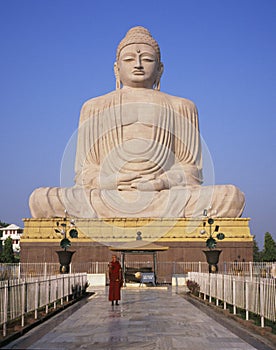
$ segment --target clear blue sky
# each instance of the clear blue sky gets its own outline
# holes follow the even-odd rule
[[[131,26],[140,25],[147,27],[160,44],[165,69],[161,84],[162,91],[194,100],[198,108],[202,135],[210,150],[215,168],[215,183],[220,184],[232,183],[236,185],[246,194],[246,207],[243,217],[251,217],[251,230],[262,248],[264,232],[269,231],[276,240],[276,188],[275,184],[276,118],[276,0],[193,0],[147,1],[45,0],[0,0],[0,83],[1,101],[0,105],[1,127],[0,145],[1,155],[0,220],[23,226],[21,218],[30,217],[28,198],[33,189],[42,186],[59,186],[61,160],[68,140],[77,128],[80,108],[87,99],[109,92],[115,88],[113,65],[117,44]]]

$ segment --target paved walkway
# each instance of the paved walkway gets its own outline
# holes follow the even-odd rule
[[[8,349],[90,349],[94,350],[101,349],[107,350],[111,349],[146,350],[177,350],[181,349],[198,350],[214,350],[241,349],[245,350],[260,349],[269,349],[265,347],[256,347],[249,344],[198,309],[178,294],[179,290],[172,288],[165,290],[151,288],[129,289],[122,290],[122,299],[119,306],[111,306],[107,299],[107,288],[98,288],[93,296],[88,299],[86,303],[79,304],[74,311],[65,311],[32,330],[19,339],[3,348]]]

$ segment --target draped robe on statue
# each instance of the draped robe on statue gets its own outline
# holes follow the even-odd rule
[[[75,166],[75,186],[68,188],[40,188],[34,191],[30,198],[30,206],[33,217],[43,217],[62,216],[65,208],[69,215],[83,218],[110,217],[202,217],[203,210],[207,208],[210,215],[221,217],[240,217],[244,207],[244,196],[234,185],[202,186],[202,169],[201,146],[198,123],[197,109],[191,101],[169,95],[155,90],[139,88],[125,88],[87,101],[81,110]],[[164,182],[164,188],[160,190],[151,189],[146,191],[137,190],[133,184],[159,178]],[[126,174],[139,173],[138,179],[121,183],[118,188],[115,184],[119,174]]]

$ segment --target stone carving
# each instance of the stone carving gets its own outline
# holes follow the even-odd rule
[[[33,217],[40,218],[63,216],[65,208],[69,215],[82,218],[143,217],[162,218],[201,217],[204,209],[208,208],[208,213],[214,217],[240,217],[244,207],[244,195],[239,189],[232,185],[203,186],[201,144],[199,131],[197,110],[193,102],[186,99],[169,95],[159,91],[163,67],[158,44],[146,28],[140,27],[131,28],[118,46],[114,68],[116,79],[116,90],[103,96],[90,99],[83,105],[80,116],[75,166],[75,185],[70,188],[38,188],[30,195],[30,209]]]

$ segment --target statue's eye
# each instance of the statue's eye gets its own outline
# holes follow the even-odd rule
[[[121,59],[125,62],[129,62],[135,60],[135,57],[131,56],[126,56]]]
[[[143,61],[148,62],[155,62],[155,58],[151,56],[147,55],[145,55],[141,57]]]

